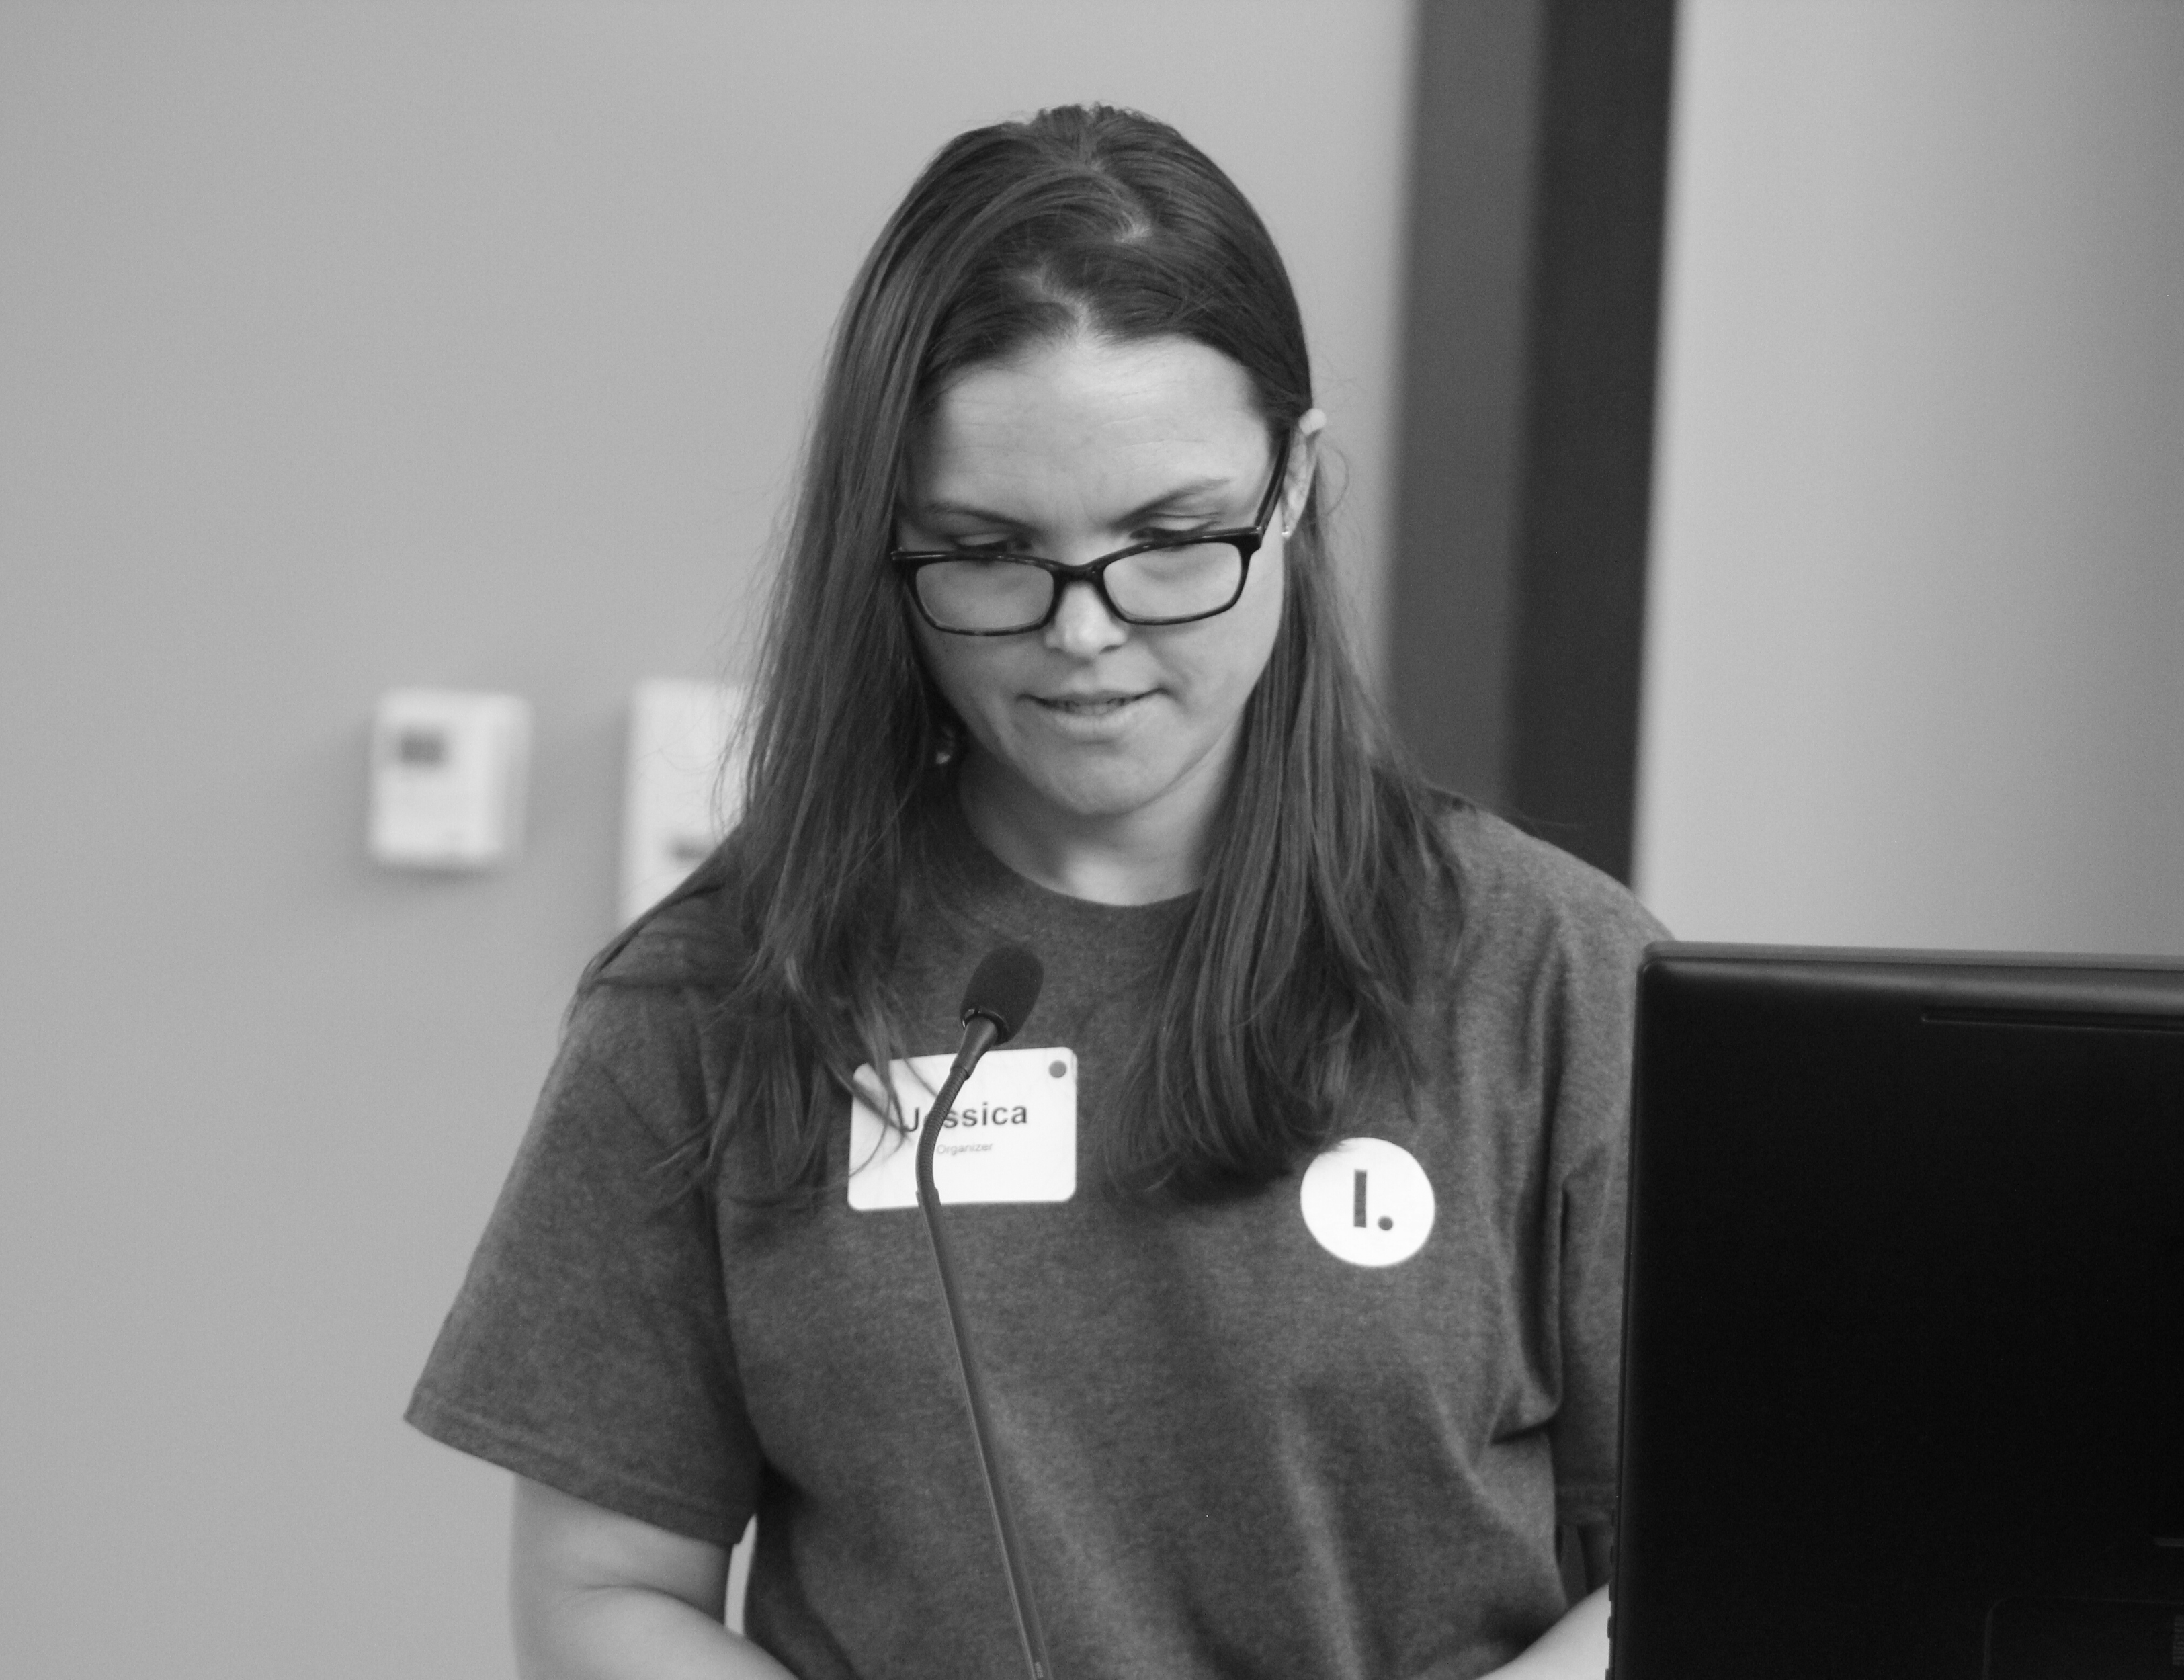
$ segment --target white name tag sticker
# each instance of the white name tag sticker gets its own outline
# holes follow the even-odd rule
[[[1073,1197],[1077,1174],[1077,1062],[1067,1048],[991,1050],[983,1058],[942,1123],[933,1168],[942,1204],[1061,1202]],[[892,1062],[891,1083],[909,1132],[895,1129],[861,1098],[852,1100],[848,1205],[861,1211],[916,1207],[916,1149],[935,1098],[953,1063],[952,1055],[940,1054]],[[866,1064],[855,1076],[859,1088],[878,1093],[872,1069]]]

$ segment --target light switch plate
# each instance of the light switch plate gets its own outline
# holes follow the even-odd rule
[[[388,866],[441,870],[481,870],[506,865],[520,856],[532,726],[530,705],[516,695],[399,688],[382,694],[376,708],[371,737],[369,851],[374,860]]]
[[[619,910],[625,926],[674,888],[710,854],[740,815],[741,759],[728,760],[742,715],[743,692],[733,684],[655,678],[638,684],[632,696],[626,795]]]

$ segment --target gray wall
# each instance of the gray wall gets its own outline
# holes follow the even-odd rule
[[[2184,954],[2184,6],[2161,0],[1685,0],[1680,32],[1637,884],[1658,912],[1686,937]]]
[[[744,611],[788,472],[823,332],[860,252],[925,156],[960,127],[1068,97],[1132,102],[1181,123],[1261,204],[1295,268],[1350,481],[1346,550],[1363,620],[1377,622],[1407,49],[1401,0],[726,4],[10,4],[0,8],[0,1667],[48,1679],[503,1675],[504,1478],[409,1433],[397,1417],[513,1151],[577,969],[610,928],[623,705],[638,678],[739,670]],[[513,689],[538,709],[529,857],[504,876],[437,881],[376,872],[363,859],[364,730],[376,694],[403,683]]]

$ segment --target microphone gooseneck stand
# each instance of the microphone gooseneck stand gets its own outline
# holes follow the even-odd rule
[[[984,1052],[1015,1035],[1036,999],[1042,975],[1037,960],[1020,947],[1003,947],[983,959],[967,990],[962,1012],[965,1031],[962,1044],[921,1129],[915,1160],[918,1197],[940,1282],[968,1405],[977,1453],[1005,1563],[1011,1595],[1031,1680],[1054,1679],[1006,1488],[992,1460],[989,1445],[990,1430],[984,1394],[957,1292],[954,1268],[933,1173],[937,1140],[960,1089]]]

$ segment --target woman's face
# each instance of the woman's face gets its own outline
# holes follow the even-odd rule
[[[1178,337],[1117,344],[1079,336],[972,370],[949,387],[915,448],[897,542],[918,550],[993,545],[1078,565],[1162,533],[1248,526],[1256,517],[1276,456],[1242,368],[1217,350]],[[1195,846],[1224,788],[1245,704],[1267,662],[1280,619],[1284,590],[1284,528],[1301,505],[1320,414],[1301,421],[1284,492],[1235,606],[1216,616],[1172,626],[1138,626],[1113,617],[1088,583],[1069,584],[1045,628],[993,637],[948,635],[911,616],[928,670],[973,739],[964,776],[967,797],[1006,825],[1061,840],[1141,818]]]

